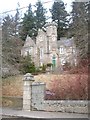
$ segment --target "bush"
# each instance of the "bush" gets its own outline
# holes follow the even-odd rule
[[[48,63],[47,66],[48,67],[50,67],[54,65],[52,63]]]
[[[63,65],[63,69],[64,71],[72,69],[71,68],[71,64],[68,62],[67,62]]]
[[[88,81],[88,75],[84,74],[86,75],[75,74],[77,75],[72,75],[68,74],[70,75],[64,75],[59,78],[59,77],[54,78],[56,79],[51,80],[51,82],[49,86],[50,86],[49,89],[53,94],[54,92],[54,95],[50,97],[48,97],[49,99],[58,100],[84,100],[88,99],[88,91],[87,87],[88,89],[88,84],[87,79]]]
[[[43,64],[42,69],[43,72],[47,71],[46,70],[46,65]]]
[[[71,71],[68,71],[68,73],[75,74],[89,74],[88,65],[89,67],[89,59],[84,59],[80,60],[78,64],[76,65],[78,66],[76,66],[69,70]]]
[[[45,72],[46,72],[46,68],[47,66],[43,64],[44,65],[39,67],[39,72],[42,72],[40,73]]]

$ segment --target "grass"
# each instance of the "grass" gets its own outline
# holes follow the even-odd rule
[[[23,92],[23,79],[22,81],[23,76],[21,75],[17,75],[19,76],[11,76],[7,78],[4,79],[3,77],[2,82],[2,103],[3,107],[7,107],[15,109],[22,109],[22,98],[17,98],[18,95],[19,96],[22,96]],[[13,97],[14,96],[16,96],[17,97]]]
[[[23,94],[23,75],[20,75],[16,76],[12,76],[4,79],[3,77],[2,81],[2,92],[3,96],[22,96]],[[35,82],[42,82],[46,83],[47,90],[49,88],[49,84],[51,80],[55,75],[51,76],[53,75],[48,75],[40,74],[42,75],[38,75],[34,76],[35,80]]]
[[[23,76],[21,75],[17,75],[19,76],[13,76],[3,79],[2,80],[2,95],[5,96],[22,96],[22,94],[23,90],[22,92],[23,86],[23,79],[22,81]]]
[[[80,93],[80,97],[83,93],[85,95],[83,95],[83,99],[85,99],[85,97],[84,96],[88,97],[87,96],[87,86],[88,88],[87,83],[88,85],[87,81],[88,77],[86,74],[78,75],[80,74],[66,74],[58,75],[40,74],[42,75],[38,75],[34,76],[35,80],[35,82],[42,82],[46,83],[46,89],[47,89],[56,93],[57,94],[58,92],[58,96],[60,93],[60,97],[57,99],[65,99],[65,95],[67,99],[71,98],[69,99],[76,98],[71,96],[74,95],[75,95],[77,99],[78,98],[79,100],[78,96],[79,98],[79,91]],[[12,76],[2,80],[2,90],[3,96],[22,96],[23,94],[23,76],[21,75],[17,75],[19,76]],[[73,92],[73,93],[70,92],[74,91]],[[70,98],[69,96],[70,94]],[[84,90],[84,93],[83,92]]]
[[[15,109],[22,109],[23,105],[23,99],[22,98],[8,97],[3,97],[2,100],[2,105],[3,107],[7,107]]]

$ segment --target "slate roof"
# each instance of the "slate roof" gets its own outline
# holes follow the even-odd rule
[[[63,38],[59,38],[61,39],[57,41],[58,48],[63,45],[67,47],[69,47],[73,45],[74,45],[74,39],[72,38],[61,37]]]

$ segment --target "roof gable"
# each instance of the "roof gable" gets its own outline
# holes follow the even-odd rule
[[[31,46],[35,46],[35,44],[31,37],[30,37],[27,35],[24,46],[25,47]]]

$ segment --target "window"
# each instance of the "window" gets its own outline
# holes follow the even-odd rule
[[[55,27],[53,27],[53,33],[55,31]]]
[[[27,49],[25,52],[25,56],[29,55],[29,51]]]
[[[73,53],[75,53],[75,48],[73,48]]]
[[[60,54],[63,54],[64,53],[64,49],[65,48],[61,47],[59,49]]]
[[[71,46],[70,49],[71,54],[73,49]]]
[[[65,59],[61,59],[61,65],[64,65],[66,63]]]
[[[54,35],[52,38],[53,42],[54,41],[56,40]]]
[[[31,49],[29,49],[29,54],[31,54]]]
[[[56,35],[57,33],[56,32],[56,28],[54,26],[52,29],[52,35]]]
[[[49,52],[51,50],[51,46],[49,44]]]
[[[44,63],[40,62],[40,66],[43,66],[43,64]]]
[[[33,47],[30,47],[28,51],[30,55],[32,53]]]
[[[36,47],[36,51],[35,51],[37,55],[38,51]]]
[[[75,59],[74,58],[75,66],[77,65],[77,60]]]
[[[44,57],[43,56],[43,50],[44,49],[40,48],[40,58]]]
[[[27,56],[27,51],[25,51],[25,56]]]

